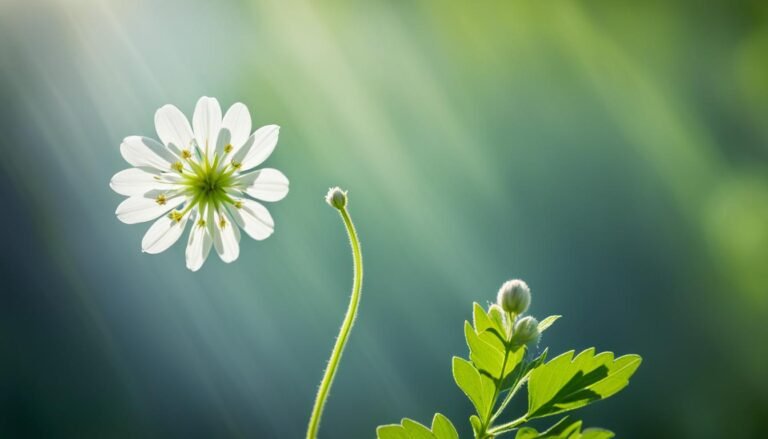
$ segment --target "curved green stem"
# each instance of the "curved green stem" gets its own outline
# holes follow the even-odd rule
[[[316,439],[323,410],[345,346],[354,323],[360,299],[363,274],[363,263],[359,240],[355,228],[345,206],[338,209],[339,210],[349,236],[353,259],[354,273],[352,293],[347,311],[318,391],[315,401],[306,436],[307,439]]]

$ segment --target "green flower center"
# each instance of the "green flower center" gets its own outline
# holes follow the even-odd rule
[[[239,164],[233,161],[227,165],[221,165],[221,158],[216,154],[211,162],[207,157],[202,157],[200,161],[192,160],[189,155],[184,155],[189,168],[184,168],[181,162],[174,163],[171,167],[180,172],[182,178],[180,183],[183,187],[182,194],[190,197],[190,201],[181,212],[175,211],[170,214],[170,218],[178,222],[188,212],[197,205],[202,212],[207,208],[217,210],[225,204],[229,204],[239,207],[238,202],[231,197],[228,191],[236,186],[237,178],[234,174],[240,168]]]

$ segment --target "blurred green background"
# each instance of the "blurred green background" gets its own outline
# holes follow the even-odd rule
[[[609,428],[624,438],[761,438],[768,427],[768,6],[761,0],[743,2],[479,1],[370,2],[290,0],[223,2],[202,1],[4,0],[0,2],[0,292],[0,437],[302,437],[315,391],[345,309],[351,284],[351,261],[342,223],[322,199],[329,185],[348,187],[367,267],[360,314],[331,395],[321,431],[325,438],[373,438],[375,426],[408,416],[426,423],[436,410],[447,414],[467,435],[470,404],[452,382],[449,357],[466,354],[461,328],[474,300],[487,305],[503,281],[520,276],[533,287],[533,315],[565,314],[542,343],[557,352],[588,347],[642,355],[646,360],[627,391],[580,412],[585,424]],[[225,266],[213,254],[199,273],[186,271],[182,242],[157,257],[140,253],[140,241],[148,225],[125,226],[113,214],[122,198],[107,187],[111,175],[128,166],[118,152],[122,137],[136,134],[154,136],[153,113],[161,105],[172,102],[189,115],[200,95],[216,96],[225,108],[240,100],[250,107],[255,125],[281,124],[280,145],[266,164],[284,171],[292,182],[289,197],[271,207],[277,233],[263,243],[244,239],[239,261]]]

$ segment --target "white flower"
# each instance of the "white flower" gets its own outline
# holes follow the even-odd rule
[[[251,134],[251,121],[248,109],[241,103],[233,104],[223,117],[218,101],[214,98],[202,97],[197,103],[191,125],[182,112],[173,105],[164,105],[155,113],[155,125],[161,143],[146,137],[134,136],[126,137],[120,147],[121,155],[133,167],[116,173],[109,184],[115,192],[129,197],[117,207],[116,214],[120,221],[131,224],[156,220],[142,239],[142,250],[153,255],[167,249],[179,239],[189,222],[191,227],[186,250],[186,266],[196,272],[204,263],[213,245],[223,262],[230,263],[239,257],[240,228],[254,240],[264,240],[274,232],[274,221],[266,208],[256,200],[275,202],[285,197],[289,189],[288,178],[278,170],[267,168],[253,170],[268,158],[277,144],[279,129],[277,125],[265,125]]]

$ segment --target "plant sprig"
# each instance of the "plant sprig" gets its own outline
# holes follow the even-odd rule
[[[504,284],[498,294],[497,303],[485,309],[475,302],[473,306],[473,324],[465,320],[464,330],[469,353],[469,359],[453,357],[452,364],[454,380],[473,405],[476,412],[469,419],[475,439],[492,439],[498,436],[517,431],[515,439],[608,439],[615,435],[608,430],[592,428],[582,430],[582,422],[566,416],[543,433],[524,425],[532,420],[561,414],[612,396],[628,385],[629,379],[641,364],[641,356],[631,354],[616,358],[612,352],[597,353],[593,347],[576,354],[572,349],[547,362],[548,349],[535,357],[530,354],[538,344],[541,334],[561,316],[550,316],[539,322],[535,318],[523,315],[530,303],[530,291],[524,281],[514,280]],[[406,418],[399,424],[380,426],[377,430],[378,439],[458,439],[458,433],[449,419],[437,412],[430,428]],[[509,421],[500,421],[512,399],[527,385],[528,407],[525,413]]]

